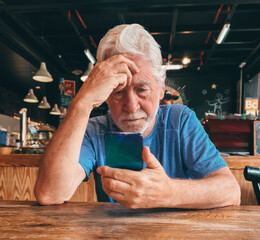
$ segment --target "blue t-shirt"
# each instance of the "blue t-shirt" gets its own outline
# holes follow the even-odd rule
[[[144,146],[148,146],[150,150],[162,165],[167,175],[172,178],[187,179],[198,179],[227,165],[211,141],[198,120],[194,112],[184,105],[170,105],[160,106],[156,116],[156,122],[152,131],[144,140]],[[96,173],[96,168],[105,165],[104,138],[104,134],[107,132],[119,131],[108,112],[107,115],[91,118],[89,121],[83,141],[80,154],[79,162],[85,170],[87,177],[92,170],[94,174],[96,190],[98,201],[114,201],[106,195],[102,188],[101,179],[100,175]]]

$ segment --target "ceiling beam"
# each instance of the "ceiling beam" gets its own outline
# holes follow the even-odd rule
[[[210,65],[237,65],[237,66],[242,62],[240,61],[236,58],[213,58],[209,59],[207,64]]]
[[[39,66],[41,61],[45,61],[47,64],[50,71],[54,73],[67,72],[61,61],[50,49],[50,47],[46,45],[45,38],[40,40],[34,36],[30,30],[22,23],[22,19],[18,18],[15,14],[6,12],[2,12],[2,17],[5,17],[4,23],[2,20],[2,25],[7,30],[3,30],[3,32],[8,31],[11,33],[8,37],[10,41],[16,44],[16,48],[11,48],[15,51],[18,50],[19,52],[23,52],[23,56],[30,62],[37,67]],[[8,40],[7,43],[8,46]]]
[[[89,49],[91,52],[91,48],[90,45],[88,41],[85,37],[85,34],[81,34],[82,31],[80,29],[77,24],[73,15],[71,15],[70,19],[68,19],[67,14],[65,11],[62,11],[62,13],[67,22],[69,22],[69,24],[70,24],[77,35],[82,43],[84,49]]]
[[[175,30],[175,34],[192,34],[199,33],[218,32],[222,27],[222,25],[218,24],[202,24],[198,25],[181,25],[179,26],[177,25]],[[147,28],[151,35],[169,35],[173,32],[169,30],[169,26],[165,26],[165,25],[163,22],[161,26],[159,25],[155,27],[151,27],[147,25],[145,27]],[[88,28],[88,32],[89,34],[94,36],[101,33],[106,33],[108,29],[106,28]],[[252,28],[248,27],[248,28],[243,27],[244,28],[233,28],[229,31],[232,32],[245,32],[252,31],[259,32],[260,28]],[[119,14],[118,16],[120,24],[124,24],[126,23],[124,14]],[[54,33],[49,34],[45,32],[45,36],[48,37],[55,37],[60,36],[62,35],[52,34]],[[64,35],[64,37],[69,37],[74,34],[70,34],[72,35]],[[172,29],[173,25],[171,25]]]
[[[171,32],[169,42],[169,52],[172,52],[173,48],[173,46],[174,42],[173,42],[175,38],[176,30],[177,20],[178,14],[178,10],[175,8],[173,11],[172,19]]]
[[[25,59],[32,64],[36,66],[40,64],[41,59],[37,51],[30,46],[25,40],[4,22],[0,18],[0,34],[1,38],[5,45],[21,56]]]
[[[260,48],[260,42],[253,51],[249,54],[245,60],[247,62]]]
[[[252,68],[259,63],[260,59],[260,55],[258,54],[257,56],[257,52],[259,52],[260,46],[260,42],[253,51],[248,55],[244,61],[245,63],[246,61],[246,68],[244,69],[248,70]],[[254,59],[252,58],[255,57]]]
[[[200,69],[203,70],[207,64],[208,61],[211,57],[214,52],[215,48],[216,50],[217,45],[216,41],[214,41],[212,47],[210,51],[206,56],[206,57],[203,62],[203,64]],[[238,6],[238,4],[234,4],[231,8],[231,9],[226,19],[224,24],[230,22],[230,21],[234,14]]]
[[[126,24],[125,20],[124,15],[125,14],[122,13],[118,14],[118,16],[120,25],[121,24]]]
[[[174,0],[176,1],[168,0],[150,0],[148,4],[147,1],[131,0],[133,1],[117,0],[106,1],[100,0],[82,0],[70,1],[56,0],[55,3],[46,2],[45,0],[39,0],[35,3],[32,4],[32,1],[23,0],[21,4],[7,4],[0,6],[0,9],[11,11],[24,11],[26,10],[31,12],[34,11],[54,10],[67,9],[79,9],[83,7],[104,7],[113,8],[123,6],[132,6],[141,8],[144,7],[156,8],[161,7],[182,7],[191,6],[189,7],[198,6],[205,6],[215,5],[219,6],[220,2],[217,0],[210,0],[212,1],[204,0],[196,0],[198,1],[190,0]],[[221,3],[224,4],[259,4],[259,0],[222,0]]]
[[[24,44],[24,39],[21,39],[21,37],[6,25],[5,22],[2,21],[2,19],[0,19],[0,38],[5,45],[21,56],[29,62],[30,62],[34,65],[37,65],[40,61],[40,59],[38,55],[30,46],[25,43]]]

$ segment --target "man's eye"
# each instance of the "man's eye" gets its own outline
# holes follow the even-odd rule
[[[144,95],[148,93],[148,89],[144,88],[139,88],[137,91],[137,93]]]
[[[123,94],[123,91],[115,91],[117,92],[113,92],[112,95],[115,96],[113,97],[117,99],[122,98]]]

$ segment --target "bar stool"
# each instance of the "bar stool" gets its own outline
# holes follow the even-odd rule
[[[245,179],[252,182],[254,190],[258,204],[259,206],[260,204],[260,168],[255,168],[247,166],[244,169],[244,175]]]

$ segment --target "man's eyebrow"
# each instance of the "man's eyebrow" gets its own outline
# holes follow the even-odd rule
[[[141,81],[135,84],[137,86],[147,85],[151,85],[151,82],[149,81]]]

